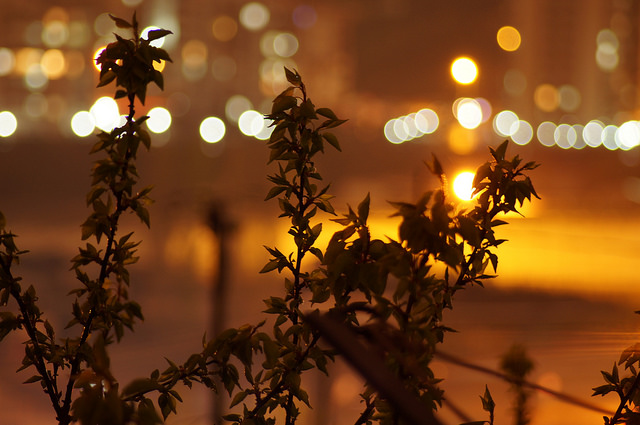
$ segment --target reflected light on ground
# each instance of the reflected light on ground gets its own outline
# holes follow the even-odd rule
[[[14,114],[9,111],[2,111],[0,114],[0,137],[9,137],[16,132],[18,123],[16,118]]]
[[[471,58],[465,57],[461,57],[454,60],[451,66],[451,74],[454,80],[460,84],[467,85],[472,83],[477,80],[478,73],[478,69],[476,64]]]
[[[518,30],[511,26],[504,26],[499,29],[497,33],[497,41],[500,48],[506,51],[511,52],[516,51],[520,47],[521,43],[521,36]]]
[[[226,130],[224,122],[220,118],[214,117],[206,117],[201,123],[199,128],[199,132],[201,137],[205,142],[210,143],[216,143],[220,141],[224,137]]]
[[[476,174],[467,170],[456,175],[454,179],[452,184],[452,188],[454,193],[460,200],[465,201],[469,201],[473,199],[473,180]]]

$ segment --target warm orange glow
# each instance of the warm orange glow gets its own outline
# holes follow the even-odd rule
[[[511,26],[504,26],[498,30],[497,35],[497,41],[499,46],[504,50],[510,52],[517,51],[521,44],[521,37],[519,31],[515,28]]]
[[[452,62],[451,69],[451,74],[453,78],[456,82],[460,84],[467,85],[472,83],[477,80],[478,73],[478,69],[476,64],[471,58],[465,57],[459,57]]]

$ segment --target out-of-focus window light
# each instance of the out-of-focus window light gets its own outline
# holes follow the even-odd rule
[[[250,2],[242,7],[239,13],[239,19],[242,26],[252,31],[257,31],[263,29],[268,23],[270,19],[270,13],[268,8],[264,5],[258,2]]]
[[[293,23],[297,27],[301,29],[308,29],[314,26],[317,20],[317,15],[316,11],[312,6],[308,5],[300,5],[295,8],[292,14]]]
[[[537,108],[545,112],[551,112],[557,109],[559,100],[558,91],[554,85],[548,84],[542,84],[537,86],[534,92],[534,102]]]
[[[290,33],[279,33],[274,39],[273,43],[275,52],[278,56],[286,58],[293,56],[297,52],[299,45],[298,39],[294,35]]]
[[[49,80],[42,67],[39,63],[38,64],[34,64],[29,67],[24,77],[24,81],[26,86],[29,90],[34,91],[42,90],[46,88]]]
[[[105,96],[96,100],[89,110],[94,119],[96,127],[106,132],[109,132],[119,125],[120,119],[120,115],[118,106],[116,102],[112,97]]]
[[[212,25],[212,33],[215,39],[219,41],[226,42],[232,40],[236,35],[238,30],[238,26],[237,21],[233,18],[226,15],[222,15],[215,18]]]
[[[74,134],[80,137],[86,137],[90,135],[94,131],[95,127],[95,120],[92,114],[88,111],[79,111],[72,116],[71,123],[71,128]]]
[[[526,145],[532,140],[533,136],[533,129],[530,123],[524,120],[520,120],[516,123],[512,124],[512,126],[517,126],[516,130],[511,133],[511,138],[516,144],[521,145]]]
[[[52,80],[58,79],[66,74],[67,66],[66,62],[65,57],[61,50],[57,49],[49,49],[42,55],[40,63],[43,71],[48,78]]]
[[[511,52],[518,50],[521,44],[521,36],[518,30],[511,26],[503,26],[498,30],[497,35],[497,41],[500,48],[506,51]]]
[[[572,112],[576,111],[579,107],[581,103],[581,98],[580,91],[575,87],[571,85],[563,85],[558,88],[558,104],[561,109],[566,112]]]
[[[603,141],[602,139],[602,135],[604,127],[603,123],[597,120],[592,120],[586,124],[583,130],[583,138],[586,144],[591,147],[597,147],[601,145]]]
[[[13,71],[15,64],[15,56],[12,50],[4,47],[0,49],[0,76],[5,76],[9,74]]]
[[[168,130],[171,125],[172,119],[170,112],[166,108],[160,107],[155,107],[149,110],[147,114],[150,117],[145,121],[150,131],[154,133],[162,133]]]
[[[201,123],[199,128],[199,132],[201,137],[205,142],[210,143],[216,143],[220,141],[224,136],[226,131],[224,122],[220,118],[214,117],[206,117]]]
[[[557,128],[556,124],[549,121],[545,121],[538,126],[536,133],[537,138],[542,145],[547,147],[551,147],[555,145],[555,140],[554,136],[556,128]]]
[[[94,21],[94,30],[99,36],[106,37],[111,35],[116,29],[115,23],[113,21],[110,17],[108,13],[103,13],[98,15]]]
[[[493,125],[494,131],[500,136],[504,137],[508,137],[512,135],[514,131],[517,131],[517,124],[515,127],[513,126],[519,122],[519,117],[512,111],[507,110],[499,112],[494,118]]]
[[[477,100],[469,98],[464,98],[456,102],[454,108],[456,112],[456,117],[461,126],[468,129],[475,129],[481,124],[483,117],[481,104]]]
[[[15,133],[17,129],[18,123],[16,118],[14,114],[9,111],[2,111],[0,114],[0,137],[8,137]]]
[[[596,40],[597,45],[595,57],[597,65],[604,71],[612,71],[618,66],[619,60],[619,56],[618,52],[619,46],[619,41],[615,33],[610,29],[604,29],[598,32]]]
[[[467,57],[459,57],[453,61],[450,69],[453,79],[460,84],[467,85],[472,83],[477,80],[478,73],[478,69],[476,64],[471,58]]]
[[[207,65],[208,49],[204,42],[195,39],[186,42],[183,46],[182,51],[182,70],[184,77],[191,81],[195,81],[204,77],[207,71]]]
[[[24,107],[24,111],[29,117],[36,118],[44,117],[47,113],[48,107],[48,102],[47,98],[44,94],[40,93],[31,93],[25,98]]]
[[[211,67],[211,71],[215,79],[220,82],[226,82],[230,80],[236,76],[237,72],[237,66],[236,61],[232,57],[226,56],[217,56],[212,62]]]
[[[522,95],[525,91],[527,86],[527,81],[525,76],[523,72],[519,70],[515,69],[509,69],[505,74],[503,80],[503,85],[505,90],[509,95],[514,96],[518,96]]]
[[[141,33],[141,37],[144,39],[148,39],[148,35],[150,31],[161,29],[159,27],[155,26],[149,26],[145,28],[144,28]],[[154,47],[161,48],[163,47],[165,41],[165,37],[161,37],[150,42],[149,44]]]
[[[246,97],[242,95],[232,95],[227,101],[225,105],[225,114],[228,120],[233,122],[237,122],[242,114],[246,111],[253,109],[253,105],[250,100]]]
[[[456,196],[463,201],[469,201],[473,199],[473,181],[475,177],[475,173],[468,171],[464,171],[457,174],[453,181],[452,185],[453,191]]]

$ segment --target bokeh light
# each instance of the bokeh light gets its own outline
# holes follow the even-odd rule
[[[572,112],[576,111],[579,107],[581,103],[581,95],[579,90],[575,87],[567,84],[568,85],[563,85],[558,88],[558,104],[561,109],[566,112]]]
[[[469,201],[473,199],[473,181],[476,174],[467,170],[456,175],[452,183],[453,191],[456,196],[463,201]]]
[[[18,122],[15,116],[12,112],[8,111],[2,111],[0,114],[0,137],[8,137],[15,133],[16,129],[17,131]]]
[[[558,107],[559,99],[558,91],[554,85],[548,84],[542,84],[537,86],[534,92],[534,102],[537,108],[545,112],[552,112]]]
[[[241,132],[245,135],[254,137],[263,131],[266,123],[263,115],[258,112],[254,110],[246,110],[239,116],[238,121],[238,126]]]
[[[537,129],[536,134],[538,140],[542,145],[547,147],[551,147],[555,145],[555,139],[554,135],[557,127],[555,123],[549,121],[545,121],[539,125]]]
[[[517,123],[513,123],[511,127],[515,128],[511,133],[511,138],[516,144],[521,145],[526,145],[532,140],[533,136],[533,130],[532,125],[528,122],[520,119]]]
[[[49,49],[43,53],[42,57],[40,62],[42,71],[43,71],[47,78],[53,80],[61,78],[62,76],[66,74],[67,66],[66,60],[64,55],[61,50],[57,49]]]
[[[112,97],[105,96],[96,100],[89,110],[94,119],[95,125],[98,128],[106,132],[109,132],[119,125],[120,119],[120,115],[118,106],[116,102]]]
[[[92,134],[95,128],[95,120],[92,114],[88,111],[79,111],[72,116],[71,123],[71,128],[74,134],[80,137],[86,137]]]
[[[455,116],[462,127],[469,129],[475,129],[481,124],[483,117],[482,108],[480,104],[477,100],[469,98],[462,98],[454,104]]]
[[[527,86],[527,81],[525,76],[523,72],[517,69],[509,69],[505,74],[503,78],[503,85],[505,90],[509,95],[514,96],[518,96],[522,95],[525,91]]]
[[[225,134],[226,130],[224,122],[218,117],[206,117],[201,123],[199,128],[199,132],[201,137],[205,142],[210,143],[216,143],[222,140]]]
[[[586,144],[591,147],[596,147],[600,146],[603,142],[602,136],[604,127],[603,123],[597,120],[590,120],[585,126],[583,130],[583,138]]]
[[[236,76],[237,72],[237,66],[236,62],[233,58],[228,56],[220,55],[215,58],[212,62],[211,67],[211,71],[213,76],[217,81],[222,82],[226,82],[230,80]]]
[[[312,6],[308,5],[300,5],[295,8],[292,14],[293,23],[297,27],[301,29],[308,29],[314,26],[317,20],[317,15],[316,11]]]
[[[171,125],[172,119],[170,112],[166,108],[162,107],[155,107],[149,110],[147,114],[149,117],[145,122],[150,131],[154,133],[163,133],[168,130]]]
[[[578,136],[576,131],[571,125],[567,124],[561,124],[556,127],[554,134],[554,138],[556,145],[563,149],[568,149],[572,147],[576,144],[577,138]]]
[[[238,26],[237,21],[233,18],[226,15],[222,15],[215,18],[212,25],[212,33],[214,37],[219,41],[226,42],[232,40],[236,35],[238,30]]]
[[[473,83],[477,79],[478,73],[478,69],[476,64],[471,58],[465,57],[461,57],[454,60],[452,64],[450,69],[453,79],[457,82],[461,84],[466,85]]]
[[[263,29],[268,23],[270,19],[270,13],[268,8],[263,4],[256,2],[250,2],[242,7],[239,13],[239,19],[242,26],[251,31],[257,31]]]
[[[615,134],[615,140],[618,147],[623,150],[629,150],[635,147],[640,145],[640,127],[637,121],[627,121],[620,125]]]
[[[274,52],[279,56],[285,58],[291,57],[297,52],[299,45],[298,39],[294,35],[290,33],[281,33],[276,35],[273,42]]]
[[[497,35],[497,41],[500,48],[506,51],[511,52],[518,50],[521,44],[521,36],[518,30],[511,26],[503,26],[498,30]]]
[[[204,77],[207,71],[207,67],[208,49],[205,43],[200,40],[194,39],[188,41],[183,45],[181,53],[182,59],[182,71],[184,76],[187,80],[194,81],[198,80]]]
[[[246,111],[253,109],[253,105],[250,100],[246,97],[242,95],[232,95],[227,101],[225,105],[225,115],[227,119],[233,122],[237,122],[242,114]]]
[[[618,52],[619,46],[619,40],[615,33],[610,29],[602,29],[597,35],[596,41],[597,45],[595,57],[597,65],[604,71],[612,71],[617,68],[619,61],[619,56]]]
[[[15,56],[12,50],[4,47],[0,49],[0,76],[5,76],[9,74],[13,71],[15,64]]]
[[[517,125],[519,122],[519,118],[515,112],[509,110],[505,110],[500,112],[494,117],[493,124],[494,131],[499,135],[503,137],[509,137],[518,129]]]

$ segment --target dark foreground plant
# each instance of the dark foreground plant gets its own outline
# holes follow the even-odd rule
[[[77,331],[74,336],[60,337],[60,330],[55,330],[38,306],[35,286],[23,286],[21,278],[14,274],[14,267],[26,251],[19,250],[15,242],[16,236],[7,229],[4,216],[0,213],[0,304],[4,307],[0,314],[0,340],[13,330],[22,330],[26,334],[25,353],[20,370],[31,370],[33,374],[26,383],[39,383],[49,398],[59,424],[64,425],[77,420],[84,424],[118,424],[129,423],[152,424],[161,422],[149,400],[141,399],[134,404],[128,396],[129,390],[120,391],[116,378],[110,373],[108,346],[121,340],[126,328],[132,329],[136,321],[143,318],[140,305],[128,297],[128,289],[130,282],[128,267],[137,261],[136,250],[139,243],[133,239],[133,233],[121,232],[122,216],[133,212],[147,227],[149,223],[148,209],[150,187],[137,190],[138,176],[135,163],[140,146],[150,148],[150,136],[142,126],[147,117],[136,117],[136,99],[144,104],[148,84],[153,83],[163,89],[163,76],[154,67],[154,62],[171,61],[166,51],[150,45],[152,41],[170,34],[167,30],[151,30],[146,39],[140,37],[138,22],[134,13],[132,22],[112,17],[118,27],[132,31],[132,38],[116,37],[116,41],[108,45],[96,61],[101,68],[99,87],[115,81],[116,87],[115,98],[125,98],[128,102],[127,122],[111,131],[100,133],[91,153],[100,155],[92,170],[91,188],[85,199],[92,212],[82,226],[82,239],[87,241],[72,260],[72,268],[80,286],[73,290],[72,318],[66,327]]]
[[[435,423],[432,413],[444,402],[439,380],[430,368],[431,360],[449,328],[443,323],[443,311],[452,308],[455,292],[493,277],[499,263],[495,248],[505,241],[495,236],[495,228],[506,223],[498,215],[514,211],[537,195],[527,174],[538,165],[506,156],[507,142],[490,151],[491,160],[478,168],[474,182],[476,196],[474,206],[460,210],[448,199],[443,168],[436,158],[428,165],[442,187],[423,194],[416,202],[391,202],[399,221],[398,238],[373,239],[368,224],[370,196],[334,220],[342,226],[322,251],[316,244],[323,227],[316,215],[321,212],[335,216],[329,191],[315,165],[315,158],[329,146],[341,150],[332,129],[344,123],[331,109],[315,107],[298,72],[285,70],[290,87],[276,98],[268,118],[275,127],[268,143],[271,161],[278,164],[277,171],[268,177],[273,185],[266,199],[278,198],[282,217],[290,221],[289,233],[295,245],[293,253],[267,246],[270,258],[261,273],[276,271],[284,275],[284,291],[265,300],[267,318],[262,323],[227,329],[210,341],[203,339],[203,349],[180,364],[171,362],[162,373],[158,370],[121,388],[110,370],[107,346],[120,340],[142,315],[140,306],[128,298],[129,274],[127,267],[137,261],[132,233],[120,234],[122,215],[132,212],[148,225],[148,188],[135,190],[138,179],[135,162],[140,144],[150,147],[149,135],[141,126],[146,117],[135,118],[135,100],[144,103],[149,82],[163,87],[162,75],[153,68],[153,62],[170,59],[167,53],[150,45],[151,40],[170,34],[164,30],[150,31],[148,39],[141,39],[135,14],[131,23],[114,17],[118,26],[132,30],[132,39],[118,38],[100,55],[100,86],[116,81],[116,97],[130,101],[125,125],[100,135],[92,152],[103,154],[92,170],[92,187],[86,199],[93,212],[82,226],[82,238],[88,241],[71,263],[81,286],[72,292],[75,297],[69,328],[79,328],[78,336],[59,338],[38,307],[34,287],[23,288],[12,270],[22,254],[0,215],[0,301],[9,308],[0,313],[0,338],[17,329],[27,332],[23,369],[36,370],[29,382],[39,382],[49,397],[60,424],[154,424],[163,422],[154,405],[156,400],[163,419],[175,411],[181,397],[175,385],[201,383],[216,391],[226,390],[231,400],[224,421],[246,425],[257,424],[296,423],[303,407],[312,406],[301,377],[312,368],[328,374],[328,364],[344,352],[321,343],[337,329],[343,329],[367,351],[363,356],[346,356],[357,365],[366,356],[388,374],[404,394],[428,412],[426,423]],[[378,380],[365,376],[369,382],[362,391],[363,409],[354,424],[415,422]],[[315,318],[330,317],[336,325],[324,330],[313,322]],[[487,389],[482,403],[492,417],[493,403]]]

